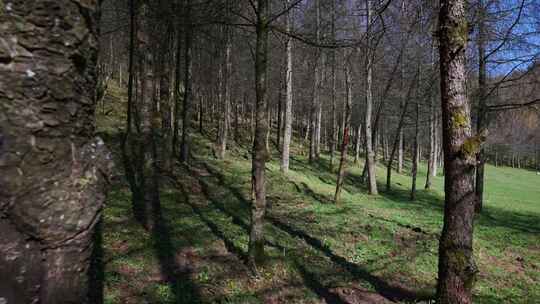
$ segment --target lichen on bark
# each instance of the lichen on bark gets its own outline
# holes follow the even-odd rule
[[[452,36],[452,40],[456,42],[460,45],[464,45],[466,44],[468,40],[469,30],[468,21],[464,20],[458,23],[456,27],[452,28],[451,34]]]
[[[462,109],[458,109],[453,114],[452,118],[453,128],[458,129],[458,128],[462,128],[467,126],[470,125],[470,119],[466,112]]]

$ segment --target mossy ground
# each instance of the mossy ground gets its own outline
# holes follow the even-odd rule
[[[213,158],[212,131],[194,137],[193,159],[189,166],[177,165],[172,174],[165,174],[161,181],[162,227],[154,233],[146,232],[132,217],[129,188],[123,183],[117,183],[110,193],[104,213],[103,233],[104,295],[106,303],[343,303],[352,298],[375,304],[384,298],[406,302],[433,297],[436,279],[438,238],[442,226],[443,196],[443,177],[434,178],[434,190],[420,190],[414,203],[409,198],[410,176],[394,173],[392,191],[386,192],[383,188],[384,166],[378,166],[380,196],[369,196],[360,181],[361,167],[350,163],[340,206],[331,202],[335,190],[336,174],[330,171],[328,155],[323,155],[319,162],[310,165],[297,142],[292,147],[291,171],[286,177],[279,172],[279,159],[276,153],[267,166],[269,210],[265,230],[267,237],[267,261],[255,278],[244,265],[248,242],[250,173],[250,158],[247,142],[233,144],[224,161]],[[529,171],[487,166],[485,211],[476,219],[474,251],[480,274],[474,291],[476,303],[536,303],[540,297],[540,177]],[[122,123],[110,117],[100,117],[97,123],[113,149],[117,148],[114,134]],[[423,165],[419,172],[419,180],[424,180],[426,172]]]

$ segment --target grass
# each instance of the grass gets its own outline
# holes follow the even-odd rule
[[[378,167],[380,196],[369,196],[364,186],[359,183],[361,167],[350,164],[340,206],[330,203],[335,189],[335,173],[330,172],[328,155],[323,155],[319,162],[311,165],[301,153],[301,146],[295,142],[290,172],[286,177],[280,173],[277,155],[267,165],[267,191],[269,207],[265,231],[267,238],[267,263],[261,268],[259,277],[253,277],[244,265],[248,242],[250,175],[251,164],[246,149],[234,144],[224,162],[213,158],[211,134],[194,137],[194,159],[190,166],[177,166],[171,177],[163,177],[161,198],[163,219],[160,229],[153,233],[146,232],[132,218],[129,190],[123,183],[116,184],[109,195],[103,223],[104,298],[106,303],[344,303],[353,299],[374,303],[387,299],[403,302],[426,301],[433,296],[436,281],[438,236],[442,226],[443,177],[435,177],[433,190],[419,190],[416,202],[409,201],[410,176],[394,173],[391,193],[383,190],[384,167]],[[474,289],[475,303],[535,303],[540,296],[540,177],[529,171],[488,166],[486,174],[486,199],[484,213],[476,218],[474,245],[475,255],[480,271],[479,280]],[[101,118],[103,132],[113,132],[116,126],[114,120]],[[420,167],[419,178],[421,186],[425,177],[425,167]]]

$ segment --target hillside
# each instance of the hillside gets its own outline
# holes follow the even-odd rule
[[[410,176],[395,173],[393,191],[389,193],[382,191],[379,196],[368,196],[359,181],[361,167],[350,163],[341,206],[336,206],[331,201],[335,187],[335,174],[329,172],[327,155],[311,166],[305,157],[297,155],[299,145],[294,146],[290,174],[283,177],[279,171],[278,155],[266,166],[269,179],[268,198],[271,204],[266,224],[268,259],[261,276],[254,281],[244,263],[247,248],[249,217],[250,161],[246,146],[235,145],[224,162],[213,158],[211,134],[196,135],[196,146],[190,166],[177,165],[173,172],[161,180],[163,227],[151,236],[132,217],[129,190],[123,182],[116,184],[108,199],[103,227],[103,253],[106,303],[381,303],[389,300],[404,302],[433,298],[436,279],[438,237],[442,224],[442,176],[435,178],[435,190],[420,190],[417,201],[409,201]],[[475,292],[475,303],[534,303],[540,296],[540,178],[534,172],[489,166],[487,170],[486,211],[476,219],[475,236],[475,254],[480,273]],[[121,112],[121,91],[113,86],[107,98],[112,106],[107,117],[99,117],[100,128],[112,149],[117,149],[117,134],[109,133],[123,123],[115,114]],[[383,176],[385,169],[379,164],[379,176]],[[425,168],[421,167],[420,180],[425,177]]]

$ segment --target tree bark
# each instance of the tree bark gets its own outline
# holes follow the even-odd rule
[[[35,0],[30,3],[26,1],[12,1],[8,12],[0,14],[2,48],[8,52],[0,51],[0,211],[0,303],[87,303],[89,262],[93,248],[94,228],[100,220],[107,176],[111,173],[110,155],[101,139],[94,137],[94,120],[97,77],[98,22],[96,1],[53,1]],[[62,21],[62,26],[54,26],[54,19]],[[39,13],[29,8],[39,8]]]
[[[435,101],[436,95],[430,92],[429,98],[430,102],[430,108],[429,131],[429,153],[427,173],[426,178],[425,189],[430,189],[432,184],[432,178],[436,176],[437,156],[437,124],[436,122],[437,112],[435,109]],[[431,66],[433,70],[435,68],[434,57],[434,46],[432,46],[431,51]]]
[[[437,295],[440,303],[472,303],[472,289],[476,278],[477,268],[474,261],[473,250],[473,227],[475,198],[474,183],[474,168],[476,160],[476,155],[481,139],[476,137],[471,137],[470,109],[466,89],[466,63],[465,54],[467,43],[468,29],[465,10],[466,6],[465,0],[441,0],[439,19],[439,41],[441,84],[441,95],[443,122],[444,169],[445,177],[445,197],[444,222],[439,245],[439,257]]]
[[[415,135],[413,147],[413,156],[412,173],[411,171],[412,179],[412,183],[410,196],[410,200],[412,201],[416,200],[417,176],[420,154],[419,144],[420,138],[419,121],[420,117],[419,110],[420,106],[419,104],[420,100],[418,98],[416,103],[415,120]]]
[[[284,121],[284,130],[281,160],[281,170],[283,173],[287,173],[289,169],[290,145],[292,133],[292,107],[293,97],[292,78],[293,68],[292,64],[293,59],[292,54],[292,38],[286,37],[286,55],[285,88],[286,94],[285,98]],[[292,24],[292,17],[290,12],[287,12],[286,17],[286,30],[290,31]],[[289,6],[290,0],[284,0],[287,7]]]
[[[179,21],[177,27],[176,52],[175,57],[176,61],[175,70],[173,100],[174,98],[173,111],[173,119],[172,142],[172,153],[171,158],[178,157],[179,135],[179,129],[180,99],[180,89],[181,67],[182,34],[180,25]]]
[[[191,23],[191,16],[192,0],[185,0],[186,7],[185,8],[185,24],[186,22],[184,42],[185,46],[184,51],[184,86],[185,86],[183,99],[182,120],[183,125],[182,128],[182,139],[180,160],[185,163],[187,163],[189,158],[191,123],[192,92],[192,54],[193,32],[193,27]]]
[[[167,31],[167,39],[163,39],[161,42],[159,64],[159,71],[160,75],[159,82],[159,101],[162,106],[160,110],[162,122],[161,129],[163,137],[163,144],[164,146],[162,150],[161,157],[163,161],[163,168],[166,170],[171,170],[172,164],[172,149],[171,145],[172,141],[172,126],[171,115],[170,92],[170,73],[166,61],[169,56],[170,41],[169,37],[170,33],[170,29],[167,25],[166,33]]]
[[[310,150],[309,161],[312,162],[318,159],[320,154],[321,121],[322,115],[322,109],[320,97],[321,77],[322,66],[321,61],[323,55],[321,50],[317,49],[316,59],[314,74],[314,86],[311,123],[312,124],[310,136]],[[321,34],[320,0],[315,0],[316,12],[316,40],[318,44],[320,42]]]
[[[227,148],[227,142],[229,130],[230,120],[231,89],[230,82],[230,77],[232,69],[232,65],[231,54],[232,48],[231,29],[229,26],[225,26],[225,56],[224,61],[223,84],[223,114],[222,125],[219,131],[219,145],[218,157],[222,159],[225,157],[225,153]]]
[[[361,135],[362,133],[362,124],[361,124],[357,127],[356,131],[355,148],[354,163],[357,164],[359,159],[360,153],[360,149],[362,137]]]
[[[336,97],[336,51],[332,49],[331,54],[332,65],[331,70],[331,84],[332,88],[331,95],[331,115],[330,154],[330,170],[333,171],[335,150],[337,143],[337,136]],[[331,1],[331,29],[332,41],[335,42],[336,38],[336,29],[335,25],[336,13],[336,5],[335,1]]]
[[[431,189],[434,168],[436,165],[436,140],[435,131],[436,133],[435,124],[435,117],[434,102],[434,98],[430,98],[430,112],[429,131],[430,135],[429,146],[429,155],[427,172],[425,185],[424,189]]]
[[[478,111],[476,124],[477,134],[482,134],[487,127],[487,114],[486,97],[487,85],[486,62],[485,39],[486,39],[485,18],[486,13],[483,0],[479,0],[478,4],[479,8],[478,27],[478,56],[479,60],[478,79]],[[483,203],[484,184],[485,150],[482,146],[478,154],[477,153],[476,167],[475,190],[476,195],[475,210],[477,214],[482,211]]]
[[[397,173],[401,174],[403,171],[403,166],[404,154],[403,152],[404,144],[403,142],[404,136],[402,128],[399,132],[398,137],[398,164]]]
[[[365,96],[366,104],[365,129],[364,127],[366,143],[366,160],[368,183],[368,190],[370,194],[377,195],[378,193],[376,181],[375,154],[373,149],[372,132],[372,108],[373,104],[372,97],[372,68],[373,62],[372,58],[373,52],[371,42],[371,37],[370,33],[371,29],[371,5],[370,0],[366,0],[366,6],[367,14],[366,23],[367,41],[366,64],[365,66],[366,70],[366,98]]]
[[[256,114],[255,134],[253,146],[252,167],[252,191],[251,222],[248,255],[248,263],[252,270],[257,271],[257,265],[259,265],[265,260],[264,245],[265,241],[263,229],[266,209],[266,201],[265,166],[269,156],[266,146],[265,139],[268,130],[267,105],[267,72],[268,50],[268,40],[269,26],[268,22],[269,14],[269,0],[257,0],[257,7],[256,39],[255,62],[256,98],[255,108]]]
[[[351,73],[348,63],[345,67],[346,89],[347,101],[344,109],[345,125],[342,136],[343,140],[341,148],[341,154],[338,172],[337,178],[336,189],[334,199],[335,204],[339,204],[341,192],[345,175],[346,164],[347,158],[347,150],[349,142],[350,116],[352,101],[352,84]]]

